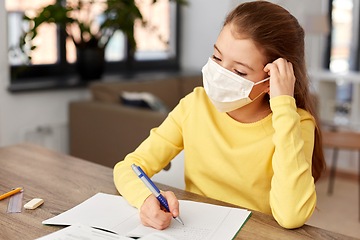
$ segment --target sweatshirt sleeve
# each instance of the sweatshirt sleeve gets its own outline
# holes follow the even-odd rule
[[[162,170],[183,148],[182,120],[186,114],[187,110],[185,102],[189,102],[191,97],[188,96],[179,103],[159,127],[151,130],[148,138],[141,143],[135,151],[127,155],[123,161],[121,161],[115,165],[113,173],[115,186],[123,197],[133,206],[139,209],[145,200],[151,193],[140,179],[136,175],[132,170],[131,165],[134,164],[141,167],[150,178],[155,174]],[[135,130],[133,134],[137,134]]]
[[[273,138],[275,149],[272,161],[272,165],[274,173],[271,183],[270,200],[270,204],[273,216],[280,225],[286,228],[295,228],[300,227],[309,219],[313,212],[316,205],[316,196],[314,180],[312,176],[312,157],[314,145],[314,138],[315,122],[312,116],[305,111],[296,107],[295,99],[289,96],[279,96],[274,98],[270,99],[270,105],[273,112],[273,116],[272,120],[275,131]],[[300,117],[299,111],[302,113]]]

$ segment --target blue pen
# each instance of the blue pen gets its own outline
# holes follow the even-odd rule
[[[146,175],[140,167],[135,165],[136,164],[132,164],[131,166],[133,170],[136,174],[143,182],[148,188],[156,197],[159,201],[162,206],[169,212],[170,212],[168,204],[166,199],[161,195],[160,191],[147,175]],[[180,218],[179,216],[173,218],[176,220],[183,225],[185,225],[184,224]]]

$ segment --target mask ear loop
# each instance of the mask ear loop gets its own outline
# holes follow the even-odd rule
[[[271,79],[270,78],[269,76],[268,78],[266,78],[254,84],[255,85],[257,85],[264,82]]]
[[[251,100],[252,99],[249,99],[253,102],[263,94],[265,92],[261,92],[258,96]],[[249,96],[249,98],[250,98],[250,97]]]
[[[254,84],[254,86],[264,82],[271,79],[270,78],[270,77],[266,78],[265,79],[258,82]],[[251,100],[252,99],[249,99],[253,102],[254,101],[261,96],[264,92],[263,90],[258,96]]]

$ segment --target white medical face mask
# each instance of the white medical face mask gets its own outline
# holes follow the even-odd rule
[[[204,88],[209,98],[219,112],[229,112],[244,106],[252,102],[260,96],[262,95],[262,93],[252,100],[248,97],[254,85],[262,83],[270,79],[270,77],[256,83],[246,79],[224,68],[209,58],[207,64],[202,68],[203,78],[203,82]]]

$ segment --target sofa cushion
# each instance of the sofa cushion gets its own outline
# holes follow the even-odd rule
[[[129,82],[124,81],[118,82],[97,82],[93,83],[89,86],[92,96],[93,100],[99,101],[107,103],[119,103],[119,98],[120,94],[124,91],[133,92],[147,92],[152,94],[157,97],[170,109],[172,109],[178,104],[179,100],[192,91],[196,86],[202,86],[202,79],[201,75],[196,75],[194,76],[181,76],[156,80],[137,80]]]
[[[94,100],[109,103],[119,103],[119,97],[123,91],[134,92],[148,92],[154,95],[160,99],[169,109],[173,109],[178,103],[182,96],[182,91],[179,79],[173,78],[175,79],[144,81],[121,82],[109,83],[94,83],[89,86],[92,96]]]
[[[125,91],[121,93],[120,98],[123,105],[134,107],[145,108],[164,113],[169,113],[169,109],[166,106],[159,98],[152,94],[147,92],[129,92]]]

